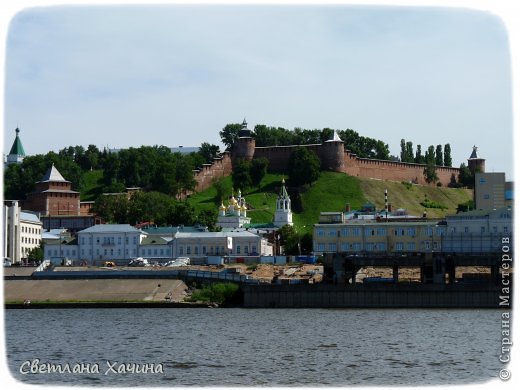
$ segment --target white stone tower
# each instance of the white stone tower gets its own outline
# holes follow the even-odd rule
[[[286,180],[282,179],[282,187],[276,203],[276,209],[273,222],[275,226],[280,227],[287,225],[293,225],[292,219],[291,202],[290,198],[286,190],[285,185],[285,181]]]

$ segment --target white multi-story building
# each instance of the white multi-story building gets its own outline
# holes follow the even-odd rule
[[[263,238],[256,234],[246,231],[237,231],[233,232],[206,232],[184,233],[175,233],[174,250],[175,257],[190,257],[221,256],[270,256],[273,254],[272,245],[268,244],[267,239]]]
[[[19,205],[18,201],[4,201],[3,218],[3,256],[8,258],[14,263],[19,263],[26,259],[30,251],[40,246],[42,238],[42,224],[38,216],[33,213],[22,211]]]
[[[139,246],[142,239],[147,236],[144,232],[127,224],[103,224],[96,225],[78,232],[77,240],[64,245],[63,243],[51,245],[47,245],[45,249],[45,259],[60,258],[67,258],[73,260],[82,260],[90,263],[92,262],[108,260],[125,260],[137,257]]]
[[[183,232],[183,228],[155,234],[149,234],[129,225],[110,225],[97,225],[79,232],[76,239],[69,242],[48,243],[45,248],[45,259],[54,259],[65,258],[77,261],[83,261],[89,264],[99,264],[105,261],[124,261],[139,257],[151,259],[162,260],[178,257],[203,258],[209,256],[233,256],[237,257],[254,256],[268,256],[273,254],[272,247],[265,238],[247,231],[223,232],[213,232],[201,231]]]

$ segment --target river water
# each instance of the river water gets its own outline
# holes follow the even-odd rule
[[[404,310],[258,309],[30,309],[5,311],[5,330],[8,366],[13,377],[27,383],[99,386],[321,386],[342,386],[355,385],[370,386],[480,383],[495,379],[502,366],[497,357],[501,344],[500,312],[495,310]],[[71,372],[46,373],[45,364],[70,368]],[[31,374],[31,367],[37,367],[41,372]],[[74,372],[74,364],[78,371],[82,364],[82,372]]]

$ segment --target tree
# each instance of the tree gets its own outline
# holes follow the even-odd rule
[[[405,147],[405,158],[406,158],[405,162],[412,163],[414,162],[413,143],[411,141],[407,141]]]
[[[400,158],[402,162],[406,162],[406,143],[405,139],[401,139],[400,146],[401,151],[400,154]]]
[[[427,183],[434,183],[438,181],[438,177],[436,173],[435,158],[435,150],[433,145],[430,145],[427,152],[426,153],[425,158],[426,166],[423,171],[425,179]]]
[[[470,167],[467,167],[465,163],[460,164],[459,173],[459,182],[464,186],[469,188],[473,188],[474,186],[474,175],[469,168]]]
[[[300,239],[299,235],[294,227],[290,225],[285,225],[277,231],[280,236],[280,244],[283,246],[285,255],[298,255],[300,252],[299,243]]]
[[[233,169],[232,176],[233,188],[245,190],[252,186],[252,180],[250,172],[251,172],[251,161],[240,159],[235,162]]]
[[[241,124],[237,123],[233,124],[228,124],[219,132],[222,142],[226,147],[226,151],[231,151],[235,142],[238,137],[239,132],[242,126]]]
[[[451,147],[449,143],[444,145],[444,166],[448,167],[452,167],[452,166]]]
[[[436,146],[435,157],[435,165],[439,166],[443,166],[444,161],[443,156],[443,150],[442,145],[438,145]]]
[[[263,178],[267,172],[267,168],[269,164],[269,160],[263,157],[252,160],[250,167],[250,175],[253,186],[259,186]]]
[[[212,163],[214,159],[218,157],[220,154],[220,150],[218,145],[211,144],[206,142],[203,142],[199,148],[198,152],[204,159],[205,163]]]
[[[29,262],[39,262],[43,261],[44,257],[44,246],[43,242],[37,247],[35,247],[30,250],[27,256],[27,258]]]
[[[425,180],[429,183],[434,183],[438,181],[438,177],[436,173],[436,167],[434,161],[430,160],[424,169],[424,174]]]
[[[289,158],[288,167],[289,180],[292,186],[298,186],[315,182],[320,177],[320,161],[314,152],[304,147],[297,147],[291,154]]]
[[[416,147],[416,152],[414,162],[418,164],[423,164],[424,162],[424,157],[422,154],[421,147],[422,146],[418,144]]]
[[[207,226],[209,231],[216,231],[218,230],[216,225],[217,221],[217,212],[214,210],[206,209],[202,209],[196,217],[196,223],[198,223],[204,226]]]

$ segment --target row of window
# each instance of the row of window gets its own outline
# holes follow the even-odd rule
[[[21,237],[21,242],[24,244],[31,244],[36,245],[40,243],[40,240],[36,238],[28,237]]]
[[[387,243],[366,243],[363,249],[362,243],[343,243],[339,246],[340,252],[359,251],[387,251]],[[414,251],[418,250],[416,243],[414,242],[402,243],[404,242],[396,242],[394,246],[393,251]],[[316,251],[321,252],[338,252],[338,245],[335,243],[318,243],[316,246]],[[440,246],[438,242],[431,243],[428,241],[423,242],[425,250],[433,249],[434,250],[438,250]]]
[[[95,237],[95,240],[96,244],[109,245],[113,245],[117,242],[118,245],[121,245],[123,241],[121,236],[115,237],[108,237],[104,236],[102,237]],[[87,241],[90,246],[93,242],[93,238],[90,234],[90,236],[88,236],[88,241],[84,236],[80,238],[81,245],[86,245]],[[137,236],[133,236],[132,238],[132,242],[135,246],[137,243]],[[128,236],[124,236],[125,240],[124,241],[126,245],[128,245],[130,241]]]
[[[509,227],[507,226],[503,226],[502,231],[502,233],[507,234],[509,233]],[[491,230],[493,233],[497,233],[499,232],[499,228],[497,226],[493,226]],[[482,233],[486,233],[486,228],[485,226],[481,226],[480,228],[480,232]],[[450,230],[451,233],[457,233],[457,228],[455,227],[451,227]],[[464,233],[469,233],[470,229],[468,226],[465,226],[464,229]]]
[[[363,231],[361,227],[345,227],[338,230],[317,228],[316,233],[318,237],[347,237],[351,236],[353,237],[360,236],[362,232],[363,232],[365,236],[387,236],[387,227],[365,227]],[[390,229],[388,230],[396,236],[416,236],[418,231],[421,230],[423,235],[428,236],[432,236],[435,232],[435,235],[440,236],[444,233],[444,229],[440,227],[432,228],[434,227],[425,227],[421,229],[416,227],[409,227],[405,228],[398,228]]]
[[[41,234],[41,229],[39,228],[31,227],[27,226],[23,226],[21,227],[21,231],[22,233],[33,234]]]
[[[257,249],[256,245],[252,245],[251,248],[246,244],[242,249],[240,245],[236,245],[235,251],[231,250],[228,252],[231,254],[243,254],[247,255],[252,254],[257,254]],[[222,255],[226,253],[224,246],[219,247],[215,246],[216,247],[210,246],[208,249],[206,246],[202,246],[200,250],[202,255]],[[179,255],[192,255],[199,255],[199,246],[195,245],[193,247],[189,245],[185,248],[181,245],[179,248]],[[183,253],[185,249],[186,253]]]

